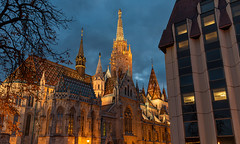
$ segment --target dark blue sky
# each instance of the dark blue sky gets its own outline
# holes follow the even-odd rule
[[[116,36],[118,14],[117,13],[120,8],[122,11],[122,15],[124,35],[127,40],[128,44],[130,44],[133,56],[133,77],[134,83],[137,79],[141,88],[144,82],[145,89],[147,88],[149,77],[151,70],[151,60],[152,58],[155,71],[160,87],[166,86],[165,60],[164,55],[158,48],[158,44],[162,33],[168,22],[175,0],[149,0],[151,1],[143,0],[53,0],[53,4],[63,11],[68,16],[74,20],[69,25],[69,29],[65,30],[60,30],[58,33],[58,45],[53,47],[61,52],[66,49],[70,49],[71,60],[73,64],[67,66],[75,69],[75,58],[78,52],[80,43],[81,27],[84,27],[84,52],[87,60],[86,65],[86,73],[94,76],[97,64],[99,51],[102,53],[102,64],[103,70],[107,70],[107,65],[109,65],[111,53],[113,45],[113,40]]]

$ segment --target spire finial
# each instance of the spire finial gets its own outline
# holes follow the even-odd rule
[[[153,58],[151,58],[151,63],[153,69]]]
[[[124,40],[123,27],[122,23],[122,19],[121,16],[122,18],[122,13],[121,9],[119,9],[118,14],[118,20],[117,29],[116,40]]]
[[[101,58],[101,53],[99,53],[99,58]]]
[[[81,38],[83,38],[83,28],[82,26],[81,33]]]

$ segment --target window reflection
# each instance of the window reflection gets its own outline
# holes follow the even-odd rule
[[[217,41],[217,32],[216,31],[214,32],[210,32],[212,33],[205,34],[205,37],[206,43],[211,43]]]
[[[224,100],[226,100],[227,99],[226,92],[225,88],[221,88],[223,89],[217,89],[213,90],[213,94],[214,98],[215,101]]]
[[[181,49],[188,48],[188,40],[186,40],[178,43],[178,47]]]
[[[208,16],[207,16],[203,18],[203,20],[204,26],[208,26],[214,24],[215,24],[215,19],[213,14]]]
[[[187,28],[186,24],[179,26],[176,28],[177,32],[177,35],[181,35],[187,33]]]
[[[195,102],[195,98],[193,93],[189,93],[191,94],[184,94],[183,96],[184,104],[194,104]]]

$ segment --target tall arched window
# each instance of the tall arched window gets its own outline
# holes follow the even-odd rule
[[[68,132],[69,135],[73,135],[74,121],[75,109],[73,108],[71,108],[69,118]]]
[[[25,131],[25,136],[29,136],[30,127],[31,121],[31,116],[32,115],[28,114],[27,117]]]
[[[63,115],[64,111],[62,107],[59,107],[57,110],[57,119],[56,132],[57,134],[61,134],[63,131]]]
[[[128,90],[127,88],[128,94],[129,97],[129,84],[128,86]]]
[[[130,108],[127,108],[124,113],[124,119],[125,133],[128,134],[132,134],[132,114]]]
[[[49,128],[50,118],[51,109],[49,109],[47,113],[47,117],[46,126],[46,133],[45,133],[47,136],[49,132]]]
[[[81,117],[80,120],[80,126],[81,134],[83,137],[84,133],[84,111],[82,111],[80,117]]]

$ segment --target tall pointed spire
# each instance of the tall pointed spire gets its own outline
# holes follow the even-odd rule
[[[81,30],[81,39],[80,46],[78,54],[76,58],[76,65],[75,67],[77,71],[84,80],[85,76],[85,68],[86,58],[84,57],[83,44],[83,27]]]
[[[103,77],[103,75],[101,61],[101,53],[99,53],[99,59],[96,71],[95,76],[96,77],[104,78]]]
[[[81,41],[79,50],[78,55],[79,56],[84,56],[83,45],[83,27],[81,30]]]
[[[148,88],[147,93],[149,93],[153,101],[155,99],[160,99],[161,97],[161,93],[159,85],[157,79],[156,75],[153,68],[153,64],[152,67],[152,68],[149,80]]]
[[[116,38],[117,42],[119,40],[124,40],[123,26],[122,21],[122,13],[121,9],[119,9],[118,14],[118,18],[117,31]]]

